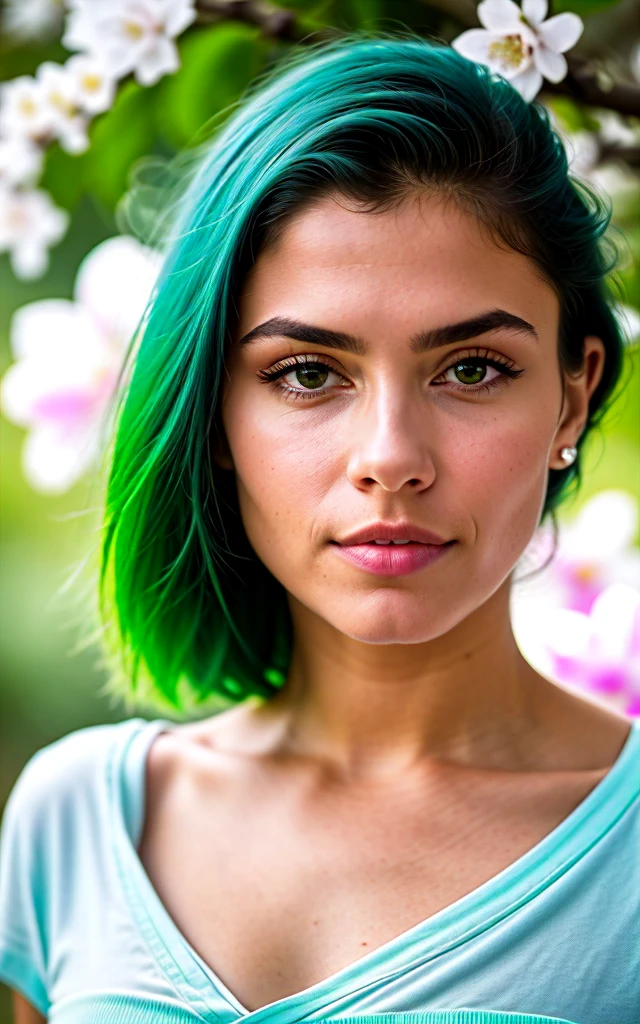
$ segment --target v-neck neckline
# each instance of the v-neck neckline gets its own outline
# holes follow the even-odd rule
[[[136,742],[134,765],[137,807],[144,822],[146,765],[149,748],[157,734],[174,729],[176,723],[169,720],[128,719],[121,743],[114,744],[107,770],[114,856],[121,884],[133,917],[157,961],[182,999],[209,1024],[271,1024],[303,1009],[305,1017],[347,994],[366,989],[465,943],[516,911],[573,866],[624,813],[640,791],[640,774],[629,770],[640,751],[640,719],[631,719],[628,737],[609,771],[574,809],[555,828],[511,864],[467,894],[338,971],[307,988],[253,1010],[246,1009],[185,938],[163,904],[141,862],[127,826],[124,808],[125,768],[132,744]],[[223,1016],[212,1004],[216,998],[227,1003],[230,1011]]]

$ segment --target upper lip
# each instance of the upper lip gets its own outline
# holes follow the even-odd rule
[[[376,540],[386,540],[393,541],[398,540],[415,541],[427,544],[440,545],[448,542],[433,532],[422,527],[405,522],[395,523],[376,522],[356,530],[337,541],[341,545],[347,545],[370,542]]]

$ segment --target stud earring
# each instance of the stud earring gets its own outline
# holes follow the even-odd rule
[[[566,466],[567,466],[573,463],[577,455],[577,448],[573,447],[563,447],[561,450],[560,455]]]

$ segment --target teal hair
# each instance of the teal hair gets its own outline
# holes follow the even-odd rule
[[[596,333],[606,346],[606,366],[592,399],[579,450],[611,401],[623,364],[623,342],[605,277],[615,268],[616,250],[604,236],[611,217],[609,202],[569,175],[565,150],[542,104],[526,102],[513,87],[484,66],[469,61],[448,46],[429,42],[404,29],[401,33],[351,33],[338,39],[293,48],[286,60],[258,79],[212,140],[207,142],[174,209],[161,272],[124,366],[109,467],[100,571],[100,606],[113,673],[108,687],[129,701],[134,694],[183,713],[189,702],[199,705],[213,695],[230,702],[275,694],[286,676],[293,635],[285,590],[250,548],[239,513],[234,473],[216,466],[211,454],[221,430],[220,407],[224,355],[234,332],[242,283],[260,248],[274,243],[288,218],[311,201],[336,190],[372,211],[389,209],[417,190],[434,190],[474,214],[497,242],[530,257],[560,298],[559,373],[573,373],[582,367],[583,336]],[[570,468],[550,471],[541,521],[554,511],[580,477],[580,455]]]

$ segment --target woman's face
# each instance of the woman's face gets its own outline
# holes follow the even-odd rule
[[[408,200],[392,212],[373,215],[347,209],[343,199],[325,198],[290,221],[276,248],[261,253],[244,285],[237,333],[228,355],[222,414],[230,456],[218,452],[221,465],[235,470],[241,515],[251,546],[293,598],[344,634],[369,643],[415,643],[441,636],[481,605],[504,584],[535,531],[543,507],[549,465],[560,469],[559,447],[574,444],[587,417],[586,384],[574,386],[569,408],[563,398],[557,351],[560,302],[527,257],[495,247],[473,217],[434,200]],[[394,576],[375,568],[376,557],[391,567],[409,550],[425,553],[424,545],[360,547],[373,572],[350,560],[336,543],[357,529],[382,521],[407,523],[432,531],[450,544],[437,559],[408,573],[404,564]],[[288,335],[280,328],[241,343],[243,336],[276,317],[357,338],[345,349],[291,327]],[[465,328],[452,326],[492,314],[494,319]],[[279,369],[285,372],[271,382],[265,378]],[[599,338],[589,342],[601,354]]]

